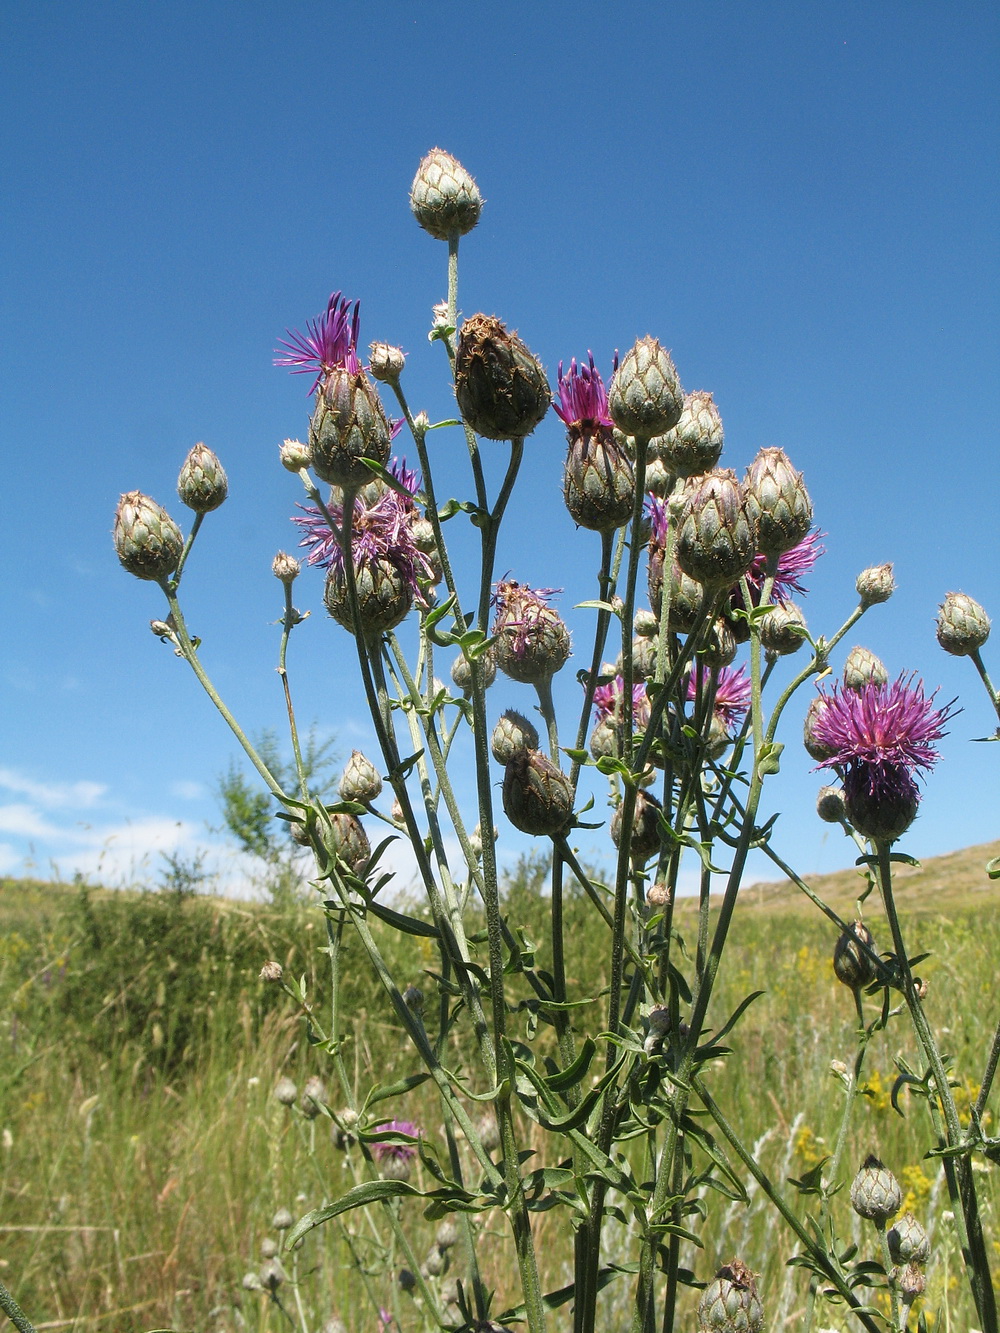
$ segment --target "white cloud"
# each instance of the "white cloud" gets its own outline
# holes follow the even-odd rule
[[[95,782],[83,781],[73,783],[50,783],[38,782],[11,769],[0,769],[0,787],[28,798],[46,808],[79,807],[90,807],[96,805],[107,792],[107,785]]]
[[[208,793],[204,783],[192,780],[180,780],[171,783],[169,788],[170,794],[184,800],[200,800],[205,799]]]

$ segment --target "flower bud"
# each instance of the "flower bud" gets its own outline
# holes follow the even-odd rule
[[[978,650],[988,639],[991,627],[991,621],[983,607],[965,594],[950,592],[939,608],[936,633],[938,642],[945,651],[956,656],[966,656]]]
[[[522,832],[534,835],[555,835],[566,830],[572,820],[573,790],[568,778],[538,750],[516,751],[506,765],[502,791],[503,808],[510,822]]]
[[[506,765],[516,754],[539,749],[539,734],[532,722],[514,709],[508,709],[501,716],[492,734],[491,741],[492,753],[497,762]]]
[[[845,688],[860,692],[865,690],[868,685],[880,686],[888,683],[888,673],[882,661],[874,654],[864,647],[856,646],[849,653],[843,668],[843,680]]]
[[[607,717],[598,721],[591,734],[589,745],[589,752],[596,761],[602,758],[621,758],[623,734],[621,726],[613,718]]]
[[[926,1230],[911,1212],[906,1212],[894,1222],[887,1232],[887,1239],[889,1251],[894,1263],[899,1265],[910,1264],[924,1265],[930,1257],[930,1243]]]
[[[646,900],[649,906],[658,910],[668,906],[672,898],[672,891],[669,885],[663,881],[658,881],[649,888],[646,896]]]
[[[926,1277],[917,1262],[903,1265],[897,1277],[898,1286],[903,1302],[910,1304],[926,1290]]]
[[[200,514],[211,512],[221,506],[228,494],[228,481],[224,470],[217,456],[200,441],[191,449],[179,473],[177,488],[180,499],[187,507]]]
[[[274,1086],[273,1095],[278,1102],[286,1106],[294,1105],[298,1095],[298,1091],[294,1081],[287,1077],[281,1077]]]
[[[671,430],[679,421],[684,405],[683,395],[676,369],[668,353],[654,337],[646,336],[636,342],[623,359],[612,379],[608,393],[608,407],[612,422],[627,435],[651,438]]]
[[[175,632],[175,628],[172,623],[172,617],[168,617],[166,621],[154,619],[149,622],[150,629],[156,637],[162,640],[174,638]]]
[[[823,786],[818,793],[816,806],[819,817],[825,822],[833,824],[843,823],[846,818],[846,813],[844,797],[841,789],[831,786]]]
[[[276,1256],[279,1248],[278,1244],[272,1237],[267,1237],[262,1240],[260,1248],[261,1257],[266,1260]]]
[[[624,450],[615,440],[610,429],[599,425],[594,434],[581,434],[571,440],[564,470],[564,499],[570,515],[579,526],[598,532],[609,532],[621,527],[632,517],[635,493],[635,482],[632,464]]]
[[[320,1113],[322,1104],[326,1102],[327,1095],[325,1085],[319,1076],[311,1076],[307,1081],[303,1089],[300,1106],[303,1113],[308,1119],[315,1119]]]
[[[669,472],[662,460],[657,457],[652,457],[647,460],[644,477],[644,488],[645,492],[663,499],[667,498],[671,492],[675,482],[674,474]]]
[[[290,585],[298,576],[301,571],[301,563],[287,552],[279,551],[272,562],[272,574],[285,585]]]
[[[293,439],[286,439],[280,447],[279,454],[282,466],[291,472],[297,473],[304,469],[308,469],[312,463],[312,453],[308,445]]]
[[[407,1293],[411,1292],[416,1288],[417,1282],[415,1275],[408,1268],[402,1268],[397,1275],[397,1281],[401,1289]]]
[[[742,1261],[735,1259],[719,1270],[715,1279],[703,1291],[698,1305],[699,1333],[761,1333],[764,1328],[764,1314],[754,1274]]]
[[[682,412],[673,430],[649,440],[650,459],[659,461],[665,472],[676,477],[696,476],[709,471],[716,465],[723,449],[724,436],[721,418],[710,393],[697,391],[684,396]]]
[[[856,588],[863,608],[888,601],[896,587],[892,572],[893,568],[891,562],[867,568],[858,575],[856,582]]]
[[[424,996],[420,988],[412,984],[408,984],[403,993],[403,999],[405,1004],[410,1011],[416,1015],[422,1014],[424,1007]]]
[[[826,700],[820,695],[811,700],[806,713],[803,730],[803,740],[806,751],[815,760],[820,763],[830,758],[833,752],[818,739],[815,730],[817,721],[827,706]]]
[[[675,633],[685,634],[691,632],[698,620],[706,592],[701,583],[682,571],[675,559],[671,566],[670,585],[669,629]],[[658,620],[662,613],[662,603],[664,584],[664,548],[651,541],[649,548],[649,557],[647,574],[650,605]]]
[[[382,342],[373,342],[370,346],[370,373],[376,381],[394,385],[398,383],[405,365],[405,355],[401,348]]]
[[[435,1231],[435,1244],[443,1251],[451,1248],[458,1243],[459,1236],[458,1229],[454,1221],[450,1217],[442,1220]]]
[[[360,822],[355,816],[341,812],[330,814],[330,825],[325,834],[325,842],[328,852],[339,862],[344,863],[358,878],[363,877],[371,854],[370,842]]]
[[[259,1272],[259,1279],[262,1288],[272,1293],[277,1291],[286,1276],[280,1262],[275,1258],[268,1258],[262,1265]]]
[[[314,411],[310,422],[309,441],[312,458],[311,466],[320,479],[334,485],[354,490],[372,479],[371,469],[361,459],[369,458],[383,466],[388,462],[391,446],[390,428],[383,406],[373,385],[363,370],[352,373],[344,366],[335,366],[327,372],[317,389]]]
[[[715,621],[710,631],[704,646],[699,653],[699,657],[705,666],[712,669],[721,669],[732,664],[738,652],[738,645],[734,634],[727,621],[720,618]]]
[[[293,1216],[289,1209],[280,1206],[276,1211],[272,1219],[271,1225],[275,1230],[282,1231],[290,1229],[294,1222]]]
[[[872,1221],[880,1229],[885,1226],[886,1221],[898,1211],[902,1202],[902,1190],[893,1173],[885,1167],[878,1157],[869,1154],[851,1185],[850,1195],[852,1207],[858,1215]]]
[[[659,851],[662,844],[660,825],[662,807],[657,798],[640,789],[636,794],[634,813],[629,845],[630,856],[636,864],[643,864],[653,855]],[[616,847],[620,846],[623,817],[623,805],[619,804],[612,817],[610,829],[612,839]]]
[[[174,572],[182,554],[184,542],[180,530],[162,507],[142,492],[134,491],[121,496],[116,513],[114,529],[114,542],[119,561],[128,572],[141,579],[155,581],[164,579]]]
[[[471,692],[473,685],[473,672],[471,663],[463,654],[456,658],[452,664],[450,673],[454,684],[464,693]],[[495,681],[497,668],[494,649],[490,647],[480,654],[477,659],[484,689],[489,688]]]
[[[446,1252],[435,1244],[429,1250],[420,1268],[425,1277],[439,1277],[444,1273],[448,1263]]]
[[[804,614],[796,603],[789,601],[774,605],[760,620],[760,634],[761,642],[766,651],[775,656],[789,655],[797,651],[806,640],[806,624]]]
[[[649,609],[639,608],[635,613],[633,620],[633,628],[636,635],[652,639],[658,635],[659,629],[659,620]]]
[[[516,333],[509,332],[500,320],[478,313],[463,323],[457,345],[455,367],[455,394],[462,416],[477,434],[493,440],[511,440],[529,435],[546,415],[551,404],[551,390],[541,365]]]
[[[410,191],[410,207],[419,225],[435,239],[444,240],[465,235],[475,227],[481,215],[483,200],[475,181],[462,165],[450,154],[439,148],[434,148],[421,160]]]
[[[283,976],[283,968],[279,962],[272,960],[268,960],[263,965],[259,975],[260,980],[271,983],[280,982]]]
[[[485,1112],[476,1125],[476,1130],[483,1147],[488,1153],[496,1151],[500,1146],[501,1141],[498,1126],[494,1115]]]
[[[633,665],[633,677],[636,682],[652,679],[655,673],[658,650],[658,639],[636,636],[632,643]],[[622,674],[620,668],[617,674]]]
[[[355,749],[343,771],[339,784],[338,791],[343,801],[352,801],[368,804],[375,801],[381,793],[383,785],[381,777],[375,767],[361,751]]]
[[[812,504],[800,473],[795,470],[781,448],[765,448],[760,451],[749,467],[744,484],[748,512],[756,534],[756,550],[767,556],[777,556],[793,548],[808,534],[812,520]]]
[[[498,582],[495,597],[497,611],[493,627],[495,639],[494,649],[498,666],[509,677],[522,683],[536,683],[552,676],[564,665],[570,654],[571,645],[569,632],[563,620],[548,603],[549,590],[536,591],[510,580]]]
[[[706,475],[685,505],[679,524],[676,553],[678,565],[688,575],[711,590],[736,583],[749,569],[755,556],[754,532],[746,501],[736,475],[730,470],[720,469]]]
[[[862,989],[873,982],[877,974],[877,966],[872,955],[875,951],[874,939],[871,932],[863,922],[856,920],[839,936],[834,949],[833,964],[835,975],[840,982],[854,990]]]

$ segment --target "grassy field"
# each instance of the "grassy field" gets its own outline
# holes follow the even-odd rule
[[[389,1308],[405,1333],[423,1327],[418,1311],[392,1275],[410,1262],[376,1213],[321,1227],[287,1260],[279,1304],[241,1285],[245,1272],[259,1270],[277,1208],[300,1215],[360,1180],[358,1154],[338,1147],[326,1118],[311,1119],[272,1096],[278,1077],[325,1079],[331,1105],[342,1104],[325,1057],[309,1044],[302,1021],[280,988],[257,979],[262,962],[271,957],[306,982],[322,1011],[327,958],[324,918],[312,905],[261,906],[165,893],[111,893],[71,886],[9,881],[0,885],[0,1274],[38,1329],[196,1330],[200,1333],[300,1329],[315,1333],[336,1313],[351,1333],[378,1328],[377,1307]],[[770,885],[745,889],[713,1011],[718,1024],[749,989],[765,990],[732,1037],[733,1055],[711,1072],[714,1095],[749,1141],[772,1181],[800,1177],[831,1150],[843,1103],[831,1061],[852,1062],[856,1021],[851,993],[832,976],[833,928],[793,887]],[[972,1100],[999,1013],[995,982],[1000,923],[984,865],[1000,848],[991,843],[901,872],[899,898],[911,953],[927,951],[928,1013],[959,1074],[959,1105]],[[869,1094],[856,1109],[844,1162],[847,1181],[868,1151],[876,1151],[894,1171],[933,1240],[925,1305],[929,1327],[965,1333],[974,1326],[940,1173],[924,1155],[932,1139],[924,1108],[904,1094],[899,1115],[889,1101],[899,1055],[916,1062],[909,1027],[901,1018],[871,1044],[864,1072]],[[807,1277],[786,1264],[794,1245],[753,1188],[748,1206],[709,1194],[704,1254],[687,1247],[681,1260],[705,1279],[736,1254],[760,1274],[769,1330],[801,1328]],[[355,947],[345,970],[348,1065],[362,1099],[371,1084],[417,1071],[374,979]],[[582,900],[571,900],[569,993],[593,992],[608,968],[606,940]],[[546,1213],[536,1223],[547,1288],[570,1280],[562,1216]],[[527,876],[508,893],[509,920],[544,940],[547,907]],[[511,1266],[503,1218],[486,1219],[485,1275],[512,1299]],[[444,1145],[436,1099],[421,1087],[386,1111],[419,1124],[430,1141]],[[414,940],[382,934],[385,950],[401,975],[433,990],[423,970],[434,961]],[[848,871],[810,883],[848,917],[861,881]],[[413,1200],[398,1207],[419,1265],[435,1234]],[[988,1241],[999,1267],[996,1181],[980,1175]],[[844,1192],[833,1201],[841,1231],[871,1249]],[[624,1286],[604,1297],[605,1326],[622,1326]],[[464,1267],[457,1247],[451,1273],[430,1279],[441,1291]],[[850,1328],[825,1306],[816,1328]],[[680,906],[680,930],[693,936],[694,909]],[[874,906],[869,915],[880,948],[887,941]],[[629,1258],[629,1234],[620,1227],[619,1260]],[[677,1327],[693,1327],[693,1295]],[[543,1146],[526,1123],[525,1144]]]

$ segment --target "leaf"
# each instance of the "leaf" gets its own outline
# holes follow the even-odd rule
[[[612,615],[620,615],[620,609],[607,602],[600,600],[588,600],[575,604],[574,609],[595,609],[606,612]]]
[[[1000,855],[987,862],[985,868],[987,874],[990,879],[995,879],[1000,878]]]
[[[827,1154],[799,1178],[787,1178],[789,1183],[801,1194],[820,1194],[822,1190],[822,1179],[823,1167],[830,1158]]]
[[[310,1231],[332,1219],[356,1208],[396,1198],[417,1196],[421,1192],[415,1187],[400,1180],[380,1179],[364,1182],[350,1190],[335,1202],[310,1211],[297,1221],[285,1238],[285,1248],[290,1250],[296,1241]]]
[[[763,744],[756,766],[758,775],[762,777],[778,774],[780,768],[780,759],[784,746],[780,741]]]
[[[592,1039],[588,1037],[575,1060],[563,1070],[550,1076],[547,1080],[549,1088],[557,1093],[561,1093],[576,1085],[586,1076],[597,1049],[596,1044]]]
[[[369,1094],[365,1103],[364,1110],[380,1101],[403,1095],[421,1085],[431,1077],[429,1073],[425,1071],[405,1077],[387,1085],[377,1085]],[[384,1134],[380,1136],[384,1141]]]

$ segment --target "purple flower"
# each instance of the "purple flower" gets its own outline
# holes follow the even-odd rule
[[[417,578],[431,578],[433,568],[428,556],[417,547],[412,530],[412,521],[416,513],[414,504],[396,491],[386,490],[371,504],[360,494],[355,495],[352,530],[352,551],[356,570],[384,558],[397,568],[418,599],[423,600]],[[315,506],[299,505],[304,515],[291,518],[304,533],[299,545],[308,549],[307,564],[343,571],[343,550],[322,513]],[[332,502],[327,509],[339,528],[343,523],[343,506]]]
[[[559,363],[558,371],[557,400],[554,404],[554,410],[570,429],[571,433],[593,434],[600,425],[610,430],[612,424],[608,411],[607,393],[601,377],[594,364],[592,353],[588,352],[588,366],[580,366],[572,358],[568,375],[564,375],[563,362]],[[617,369],[618,361],[616,352],[613,371]]]
[[[335,369],[345,369],[351,376],[360,373],[360,364],[357,357],[357,345],[359,333],[359,301],[354,301],[352,313],[351,302],[338,291],[331,295],[326,311],[314,319],[307,320],[305,334],[295,330],[286,330],[289,340],[279,339],[281,347],[287,349],[284,354],[277,348],[274,364],[292,367],[292,373],[316,373],[316,378],[309,392],[313,393],[328,374]]]
[[[649,504],[647,514],[650,525],[650,540],[652,544],[665,549],[667,533],[669,525],[669,513],[666,500],[650,493],[648,497]]]
[[[418,1153],[415,1144],[375,1140],[370,1144],[373,1157],[379,1165],[391,1160],[400,1163],[407,1163]],[[378,1128],[387,1134],[404,1135],[414,1139],[420,1138],[421,1130],[412,1122],[393,1119],[379,1124]]]
[[[806,535],[801,541],[778,557],[777,565],[772,594],[772,603],[787,602],[793,594],[804,595],[808,590],[801,581],[825,550],[821,543],[822,533],[816,530]],[[765,578],[766,557],[758,553],[747,576],[754,607],[759,604]],[[737,588],[734,594],[734,605],[742,608],[742,598]]]
[[[718,714],[728,731],[742,723],[751,702],[751,683],[746,674],[745,667],[733,668],[724,667],[712,673],[697,665],[688,677],[687,699],[692,702],[698,697],[699,687],[707,690],[711,676],[715,681],[714,712]]]
[[[912,782],[913,770],[932,768],[939,756],[934,744],[945,735],[944,724],[955,714],[954,701],[939,709],[933,706],[936,693],[925,695],[922,680],[914,684],[914,676],[901,675],[895,682],[881,684],[867,683],[860,689],[848,689],[837,683],[830,694],[820,691],[823,707],[818,711],[813,724],[815,738],[830,754],[819,767],[838,767],[863,770],[862,775],[873,791],[884,770],[904,770]]]
[[[593,701],[595,713],[595,720],[598,724],[604,721],[615,723],[622,722],[622,707],[624,680],[621,675],[617,675],[611,682],[595,687]],[[634,724],[643,729],[649,722],[650,704],[644,682],[637,682],[632,687]]]

